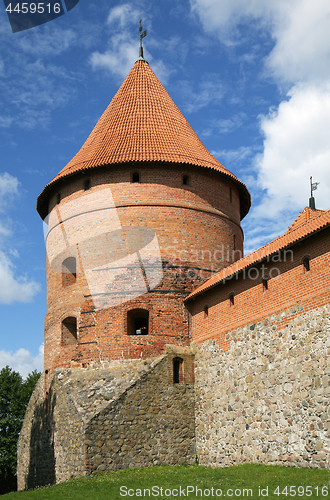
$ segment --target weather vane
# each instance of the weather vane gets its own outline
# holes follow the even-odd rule
[[[139,58],[144,58],[143,55],[143,51],[142,40],[146,35],[147,37],[147,29],[143,31],[142,24],[142,22],[141,18],[139,22],[140,24],[139,30],[140,32],[140,43],[139,54]]]
[[[315,200],[313,196],[313,191],[317,190],[317,186],[321,183],[317,182],[313,183],[312,180],[312,175],[310,178],[311,194],[311,196],[309,200],[309,207],[314,210],[315,210]]]

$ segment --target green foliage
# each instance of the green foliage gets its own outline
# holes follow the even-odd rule
[[[0,494],[16,489],[17,441],[22,425],[26,408],[36,383],[40,375],[35,369],[24,381],[19,373],[14,371],[8,366],[7,366],[0,371]]]
[[[125,498],[165,499],[176,500],[180,498],[230,498],[234,500],[251,499],[281,500],[295,496],[303,500],[313,500],[317,498],[330,498],[330,474],[329,470],[248,464],[221,468],[199,466],[158,466],[139,469],[130,469],[98,475],[87,478],[73,478],[58,485],[22,492],[10,493],[0,498],[3,500],[121,500]],[[182,496],[171,490],[180,488],[184,489],[188,486],[200,489]],[[163,487],[163,492],[159,495],[152,495],[152,486]],[[127,495],[123,494],[122,487],[126,488]],[[218,495],[221,488],[222,495]]]

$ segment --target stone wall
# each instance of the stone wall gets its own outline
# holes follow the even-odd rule
[[[330,468],[330,407],[329,403],[330,381],[330,305],[305,310],[303,305],[297,305],[277,314],[273,314],[259,323],[249,324],[227,333],[226,338],[230,347],[227,351],[220,350],[217,340],[208,340],[196,348],[196,447],[200,465],[222,466],[248,462]]]
[[[43,485],[61,482],[73,476],[82,476],[103,471],[162,464],[192,463],[194,459],[195,429],[193,374],[193,358],[185,347],[176,349],[169,347],[169,354],[146,360],[126,360],[90,365],[86,368],[55,370],[50,378],[48,398],[44,399],[43,377],[39,381],[29,404],[18,444],[18,490],[28,489]],[[183,357],[184,383],[174,384],[171,361],[176,354]]]

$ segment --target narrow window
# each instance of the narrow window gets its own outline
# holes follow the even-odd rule
[[[69,257],[63,261],[62,266],[62,286],[68,286],[74,284],[76,281],[76,258],[74,257]]]
[[[127,316],[127,335],[149,335],[149,311],[142,309],[136,309],[134,310],[128,311]]]
[[[59,204],[61,200],[61,193],[58,193],[57,196],[57,204]]]
[[[140,181],[140,174],[138,172],[134,172],[132,175],[132,183],[139,183]]]
[[[233,293],[232,292],[229,296],[230,306],[234,306],[235,300],[234,301],[235,294]]]
[[[230,196],[230,201],[232,204],[232,188],[230,188],[230,194],[229,192]]]
[[[310,259],[309,257],[305,257],[303,260],[304,272],[306,272],[310,271]]]
[[[74,317],[66,317],[62,322],[62,344],[65,345],[69,345],[77,343],[77,319]]]
[[[190,182],[189,184],[189,176],[187,175],[183,175],[182,180],[183,185],[188,186],[189,186]]]
[[[269,290],[268,289],[268,278],[263,278],[262,281],[263,287],[263,291]]]
[[[206,319],[208,317],[209,311],[209,307],[210,306],[206,305],[204,307],[204,318]]]
[[[173,383],[182,383],[183,381],[183,372],[182,368],[183,364],[183,359],[179,357],[175,357],[174,359],[173,357]]]
[[[90,184],[91,186],[90,179],[86,179],[88,180],[85,180],[84,185],[84,190],[86,191],[90,189]]]

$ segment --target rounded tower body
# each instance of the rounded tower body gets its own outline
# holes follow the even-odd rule
[[[47,313],[45,323],[45,370],[51,371],[58,367],[81,366],[116,359],[146,358],[162,353],[166,344],[189,345],[189,317],[182,301],[192,290],[212,274],[241,257],[243,248],[243,235],[240,222],[250,208],[250,198],[246,187],[207,151],[150,68],[147,62],[140,58],[135,64],[80,151],[43,191],[38,199],[37,210],[46,223],[47,271]]]

